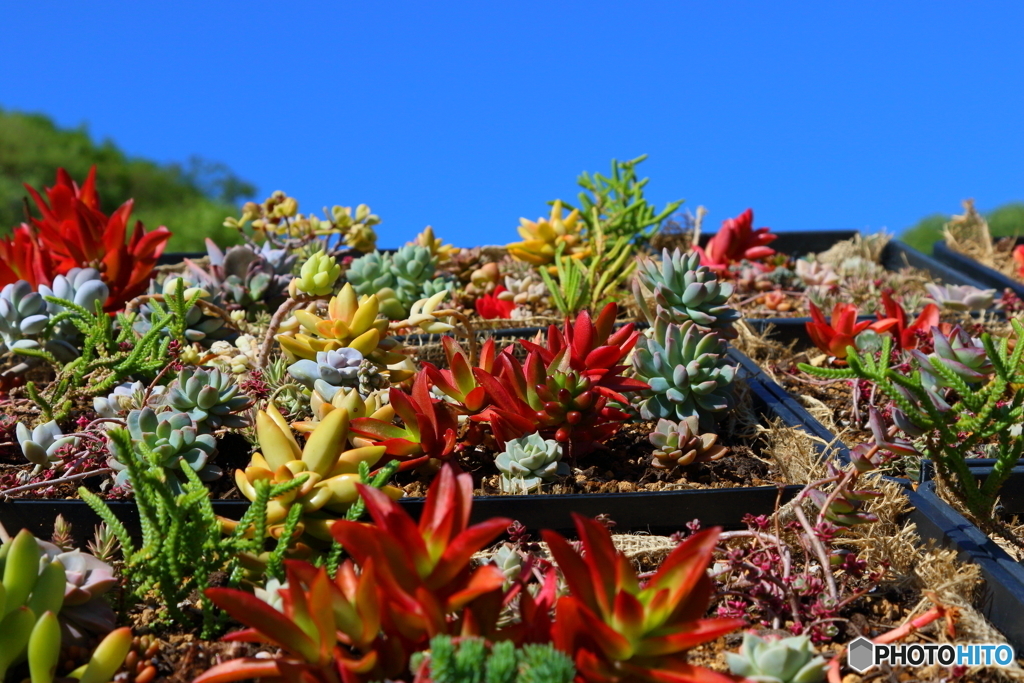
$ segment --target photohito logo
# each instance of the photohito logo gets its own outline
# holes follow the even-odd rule
[[[966,666],[1009,666],[1015,659],[1014,649],[1008,644],[916,644],[877,645],[864,637],[859,637],[850,643],[847,649],[847,663],[855,672],[862,673],[875,666],[885,663],[892,665],[915,666],[926,666],[936,664],[947,666],[959,665]]]

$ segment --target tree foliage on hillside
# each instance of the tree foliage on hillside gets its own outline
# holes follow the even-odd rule
[[[167,251],[204,251],[203,239],[210,236],[222,245],[238,242],[238,233],[222,226],[225,216],[236,215],[238,203],[257,194],[255,186],[239,178],[224,164],[193,157],[183,164],[160,164],[145,159],[129,157],[111,141],[94,142],[85,128],[61,129],[45,115],[0,110],[0,234],[8,234],[12,227],[25,221],[25,182],[39,190],[54,185],[57,168],[64,167],[80,183],[94,164],[97,168],[98,189],[104,212],[111,213],[128,198],[135,198],[134,216],[151,229],[164,224],[174,233]]]
[[[950,220],[951,216],[940,214],[932,214],[905,231],[900,238],[913,247],[925,253],[931,253],[933,244],[943,238],[943,227]],[[985,214],[985,218],[989,225],[990,230],[993,237],[1019,236],[1024,235],[1024,203],[1009,203]]]

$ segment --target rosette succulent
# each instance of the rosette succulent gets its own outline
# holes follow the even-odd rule
[[[405,318],[412,304],[421,299],[430,297],[452,286],[442,278],[434,278],[438,260],[428,247],[411,244],[401,248],[393,254],[384,254],[376,251],[354,260],[346,273],[346,279],[354,288],[357,294],[364,296],[375,294],[380,298],[380,312],[392,320]]]
[[[106,397],[94,397],[93,402],[93,409],[100,417],[111,418],[116,418],[133,409],[139,409],[143,407],[143,401],[147,387],[140,380],[133,383],[124,383],[118,386]],[[149,398],[158,400],[166,391],[166,386],[159,385],[152,387]]]
[[[288,373],[311,389],[319,383],[326,385],[320,392],[328,402],[332,399],[335,392],[342,386],[351,387],[357,386],[359,382],[358,372],[364,356],[358,351],[351,348],[340,348],[340,349],[318,352],[315,360],[301,359],[289,366]]]
[[[934,283],[926,283],[925,287],[929,294],[930,301],[948,310],[960,311],[983,310],[992,306],[994,302],[995,289],[987,289],[983,290],[969,285],[941,285]]]
[[[500,484],[503,491],[525,493],[539,488],[544,483],[554,482],[559,476],[567,476],[570,472],[568,465],[560,461],[563,447],[557,441],[542,438],[537,432],[527,436],[507,441],[503,452],[499,454],[495,460],[496,466],[501,473]]]
[[[653,452],[652,466],[661,469],[669,469],[679,466],[685,466],[693,463],[717,460],[728,454],[728,448],[717,443],[717,435],[712,433],[700,434],[698,420],[694,415],[677,422],[660,418],[655,429],[649,436],[649,440],[656,448]]]
[[[38,544],[48,562],[59,561],[64,568],[65,578],[64,600],[59,615],[65,638],[69,643],[84,644],[90,635],[104,635],[116,627],[116,615],[103,595],[119,584],[111,566],[90,554],[77,550],[63,551],[54,544],[36,539]]]
[[[20,340],[40,335],[45,329],[49,320],[49,313],[46,302],[40,294],[33,291],[31,285],[23,279],[3,287],[0,291],[0,340],[5,351],[15,348]]]
[[[249,422],[246,417],[237,413],[248,409],[252,402],[248,396],[239,393],[239,388],[231,375],[216,369],[206,370],[183,369],[168,387],[166,398],[167,405],[188,415],[194,422],[204,424],[211,430],[222,428],[239,428],[247,426]]]
[[[637,344],[633,360],[636,377],[651,386],[640,394],[645,398],[640,405],[641,414],[645,419],[664,418],[682,420],[688,417],[697,417],[702,431],[712,431],[716,416],[733,406],[732,384],[736,373],[736,367],[727,363],[725,342],[714,331],[703,331],[691,321],[678,325],[669,322],[665,315],[659,315],[652,330],[652,337],[641,337]]]
[[[231,310],[241,308],[252,314],[259,310],[275,311],[286,298],[288,284],[292,278],[292,271],[298,258],[286,249],[273,249],[268,241],[258,249],[248,245],[232,246],[225,253],[211,240],[207,238],[206,242],[210,265],[207,270],[186,259],[189,279],[206,290],[219,295]]]
[[[995,370],[980,339],[973,338],[957,325],[946,335],[938,328],[932,327],[933,353],[926,355],[921,351],[916,349],[911,352],[920,365],[922,385],[927,389],[932,390],[942,387],[953,387],[954,377],[958,378],[969,385],[985,381]]]
[[[733,284],[721,282],[713,269],[700,265],[700,255],[695,252],[683,254],[678,248],[671,253],[664,248],[660,264],[648,259],[640,260],[634,285],[634,295],[648,321],[652,323],[656,316],[649,309],[644,296],[645,292],[651,292],[657,305],[664,310],[670,322],[678,324],[691,320],[701,327],[718,330],[728,336],[734,336],[732,325],[740,316],[740,312],[725,305],[733,292]]]
[[[524,241],[507,244],[508,253],[514,258],[536,266],[548,266],[554,262],[557,249],[560,244],[564,244],[564,255],[578,259],[584,258],[590,254],[584,236],[585,223],[581,218],[579,210],[574,209],[564,218],[562,201],[554,201],[549,217],[542,217],[533,222],[521,217],[518,232]]]
[[[175,475],[167,478],[167,484],[176,495],[183,492],[181,484],[185,477],[180,473],[182,461],[186,462],[202,481],[212,481],[222,474],[221,468],[208,463],[216,451],[216,438],[207,432],[186,413],[171,411],[156,412],[147,407],[129,412],[127,423],[135,454],[129,454],[122,451],[115,440],[109,443],[111,456],[106,464],[118,472],[114,482],[121,487],[128,483],[127,461],[131,457],[142,457],[147,458]]]
[[[302,265],[299,276],[295,281],[297,290],[313,296],[326,296],[331,293],[341,274],[341,268],[334,257],[329,255],[324,250],[313,253]]]
[[[23,453],[27,460],[36,465],[36,470],[48,468],[51,463],[59,462],[60,458],[56,456],[56,452],[63,446],[77,442],[77,437],[63,435],[61,429],[54,420],[38,425],[31,430],[19,421],[16,426],[16,436]]]
[[[747,632],[744,636],[739,653],[726,653],[726,660],[732,673],[758,683],[818,683],[824,679],[827,665],[823,657],[817,655],[808,636],[796,636],[778,639],[763,639],[752,633]]]

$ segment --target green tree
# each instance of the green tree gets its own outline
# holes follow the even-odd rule
[[[11,228],[25,220],[25,202],[30,199],[22,183],[40,189],[53,185],[58,167],[64,167],[76,181],[83,181],[92,165],[97,166],[97,187],[105,212],[110,213],[128,198],[135,198],[133,219],[141,219],[149,230],[164,224],[173,232],[167,251],[204,251],[203,239],[209,236],[224,246],[238,242],[238,233],[222,226],[222,220],[229,215],[236,215],[238,202],[255,196],[256,187],[235,175],[226,165],[194,156],[183,164],[161,164],[141,158],[129,157],[111,141],[94,142],[84,126],[74,129],[61,129],[46,115],[0,110],[0,233],[8,234]]]
[[[905,230],[901,236],[902,240],[911,246],[925,253],[931,254],[934,243],[943,239],[943,227],[952,217],[944,214],[933,214],[924,218],[915,225]],[[1024,203],[1009,203],[985,214],[991,233],[993,237],[1014,237],[1024,235]]]

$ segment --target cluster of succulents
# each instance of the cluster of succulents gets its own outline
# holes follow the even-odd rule
[[[140,410],[132,410],[127,417],[127,426],[131,437],[132,453],[126,452],[114,440],[109,445],[110,456],[107,463],[110,468],[116,471],[115,484],[122,487],[130,485],[128,462],[130,458],[145,458],[168,473],[166,484],[176,494],[183,493],[182,482],[186,477],[181,471],[183,461],[204,481],[211,481],[220,477],[223,470],[209,462],[216,453],[216,439],[202,423],[197,423],[189,414],[172,410],[165,410],[158,413],[148,406]]]
[[[191,287],[181,277],[167,277],[159,287],[154,280],[150,288],[150,295],[161,294],[167,306],[163,306],[157,301],[148,301],[140,306],[139,315],[134,323],[134,329],[140,334],[146,334],[152,327],[154,314],[177,302],[180,295],[182,306],[198,294],[200,300],[222,309],[224,303],[219,293],[213,294],[200,287]],[[186,311],[183,330],[184,339],[189,342],[197,342],[206,348],[218,340],[230,338],[234,333],[223,317],[206,312],[198,301]]]
[[[206,370],[202,369],[196,370],[185,368],[180,371],[175,380],[170,383],[164,398],[165,403],[171,408],[186,414],[197,424],[207,425],[210,431],[223,428],[242,428],[249,424],[248,418],[240,413],[250,407],[252,401],[248,396],[242,394],[234,378],[229,374],[216,369]]]
[[[306,216],[298,212],[299,205],[297,200],[281,191],[274,191],[263,203],[248,202],[244,204],[241,218],[230,217],[225,220],[225,225],[240,231],[248,224],[257,233],[263,235],[270,244],[294,248],[307,244],[313,240],[328,237],[340,238],[347,246],[362,252],[368,252],[375,248],[376,234],[373,228],[382,221],[364,204],[358,205],[353,212],[352,207],[335,206],[321,218],[313,214]]]
[[[633,358],[633,366],[637,377],[648,384],[651,388],[640,392],[644,398],[640,405],[641,415],[646,419],[663,418],[681,420],[691,417],[697,417],[702,431],[713,431],[716,418],[734,405],[732,383],[736,375],[736,366],[728,363],[725,342],[713,331],[702,331],[692,320],[679,325],[669,322],[665,316],[659,315],[650,331],[651,337],[640,337]]]
[[[288,285],[292,278],[292,273],[298,257],[287,249],[275,249],[266,241],[259,248],[249,245],[236,245],[223,252],[212,240],[206,239],[209,267],[205,269],[190,260],[186,260],[188,271],[186,276],[193,284],[217,295],[224,301],[228,310],[244,310],[250,319],[258,311],[274,312],[286,298]]]
[[[125,659],[131,644],[131,631],[127,627],[113,630],[113,612],[100,596],[115,584],[111,567],[97,561],[91,562],[73,553],[62,553],[55,547],[40,542],[25,529],[0,548],[0,573],[3,577],[1,593],[3,608],[0,612],[0,680],[4,680],[12,666],[27,661],[31,681],[51,681],[62,652],[63,631],[71,621],[62,619],[73,611],[95,627],[97,635],[105,635],[87,663],[72,675],[84,683],[104,683],[111,680]],[[66,566],[72,566],[70,577]]]
[[[911,353],[919,363],[922,383],[927,389],[934,390],[939,388],[956,387],[956,379],[968,385],[975,385],[985,381],[996,371],[981,340],[970,336],[963,328],[957,326],[946,335],[938,328],[932,328],[933,353],[926,354],[916,348]]]
[[[49,297],[71,302],[91,313],[95,311],[97,303],[101,305],[109,298],[109,287],[102,279],[99,271],[94,268],[73,268],[67,274],[56,276],[50,286],[41,283],[37,292],[45,298]],[[53,332],[56,337],[70,344],[77,342],[81,336],[79,331],[70,321],[64,320],[56,324]],[[47,301],[47,308],[50,315],[55,316],[65,310],[65,306],[53,301]]]
[[[671,323],[680,324],[690,321],[703,328],[716,330],[726,336],[734,336],[732,325],[740,318],[740,312],[726,305],[733,292],[733,285],[720,281],[716,272],[709,267],[700,265],[700,255],[695,252],[684,254],[678,249],[671,253],[665,248],[660,264],[648,259],[641,260],[634,281],[634,295],[648,321],[653,323],[657,315],[648,308],[644,294],[651,293],[657,306]]]
[[[561,461],[562,445],[552,439],[544,439],[537,432],[505,443],[505,450],[496,457],[495,464],[501,474],[500,484],[502,491],[527,493],[570,473],[569,466]]]
[[[360,296],[376,295],[380,301],[380,312],[389,319],[396,320],[405,318],[414,302],[452,288],[452,283],[442,277],[435,277],[438,260],[429,248],[417,245],[405,245],[393,254],[376,251],[354,260],[345,274],[346,279]]]
[[[308,257],[301,267],[299,275],[293,282],[297,290],[306,294],[320,297],[329,295],[333,290],[335,284],[341,276],[341,266],[337,264],[337,259],[323,251],[317,251]]]
[[[924,285],[929,295],[930,301],[945,309],[953,311],[976,311],[990,308],[994,305],[995,289],[981,289],[968,285],[945,285],[929,282]]]
[[[147,386],[140,381],[125,383],[117,386],[107,397],[94,397],[93,402],[93,408],[97,415],[104,418],[117,418],[134,409],[140,409],[145,406]],[[150,389],[150,401],[159,401],[161,396],[165,393],[166,387],[158,384]]]
[[[311,389],[316,388],[326,401],[330,401],[340,387],[356,387],[359,382],[358,371],[364,359],[360,352],[352,348],[342,348],[334,350],[317,352],[316,360],[301,359],[290,365],[288,371],[290,375]]]
[[[649,435],[649,442],[656,447],[652,454],[652,466],[661,469],[670,469],[689,465],[695,463],[712,461],[720,459],[728,453],[728,448],[718,443],[718,435],[711,433],[701,433],[697,416],[689,416],[677,422],[663,418],[659,419],[655,428]]]

